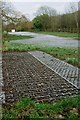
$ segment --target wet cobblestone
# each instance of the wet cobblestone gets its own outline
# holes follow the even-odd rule
[[[3,79],[4,84],[3,89],[3,90],[5,93],[5,104],[7,105],[11,105],[18,100],[21,96],[31,97],[31,98],[41,102],[45,101],[50,102],[52,102],[66,97],[73,96],[77,95],[78,93],[78,89],[66,81],[53,71],[44,65],[36,59],[33,56],[26,52],[14,52],[10,53],[6,52],[7,53],[3,53],[2,59],[2,63]]]

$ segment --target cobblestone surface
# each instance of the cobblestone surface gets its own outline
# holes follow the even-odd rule
[[[71,65],[67,63],[55,58],[56,57],[53,57],[50,55],[40,51],[34,51],[29,53],[32,55],[42,62],[46,65],[50,67],[51,69],[62,77],[73,85],[80,89],[80,80],[79,73],[80,69],[78,69],[78,68]]]
[[[5,94],[6,93],[2,92],[3,81],[2,72],[2,53],[0,51],[0,107],[2,104],[2,102],[5,102]]]
[[[4,83],[3,90],[5,93],[5,104],[9,106],[10,105],[11,105],[21,97],[24,96],[30,97],[36,100],[41,102],[45,101],[50,102],[58,100],[62,98],[64,98],[70,96],[74,96],[78,94],[78,89],[66,81],[58,75],[53,71],[33,57],[33,56],[26,52],[14,52],[12,53],[3,53],[2,61],[3,79]]]

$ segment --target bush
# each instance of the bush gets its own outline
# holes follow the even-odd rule
[[[6,31],[5,30],[2,34],[2,43],[4,44],[6,40],[7,42],[7,39],[6,39],[8,36],[8,32]]]

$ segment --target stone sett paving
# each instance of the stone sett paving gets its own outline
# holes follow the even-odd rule
[[[2,104],[2,102],[5,102],[5,94],[2,90],[3,83],[2,70],[2,53],[0,51],[0,107]]]
[[[79,73],[80,69],[69,64],[54,57],[50,55],[40,51],[33,51],[29,53],[34,56],[35,57],[37,57],[35,58],[42,62],[44,63],[42,64],[44,64],[51,68],[51,69],[62,77],[73,85],[79,89],[80,89],[80,79],[79,75],[80,71]]]
[[[74,96],[78,94],[78,89],[66,81],[50,69],[44,65],[36,59],[33,56],[26,52],[14,52],[10,53],[6,52],[7,53],[3,53],[2,59],[2,63],[3,79],[4,84],[3,89],[3,90],[5,93],[5,105],[11,105],[19,99],[20,97],[25,96],[30,97],[40,102],[45,102],[43,101],[51,102],[70,96]]]

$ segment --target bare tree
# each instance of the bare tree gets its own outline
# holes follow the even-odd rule
[[[9,31],[13,28],[17,29],[18,26],[20,29],[24,29],[25,27],[26,22],[28,22],[29,21],[25,15],[24,15],[20,12],[15,10],[13,4],[9,2],[1,1],[0,2],[0,11],[2,22],[2,27],[3,29],[1,30],[6,31],[4,30]]]
[[[57,14],[56,10],[47,6],[41,6],[36,13],[37,16],[46,14],[50,16],[56,16]]]
[[[76,26],[77,30],[78,33],[79,24],[78,26],[78,3],[77,3],[71,2],[73,3],[70,3],[69,7],[68,5],[67,13],[72,13],[73,17],[72,15],[71,18],[72,16],[75,21]]]
[[[80,0],[78,3],[78,10],[80,10]]]
[[[21,13],[16,11],[15,11],[13,6],[10,2],[0,1],[0,13],[2,21],[2,22],[7,23],[14,21],[12,22],[14,22],[18,21],[21,16]]]

